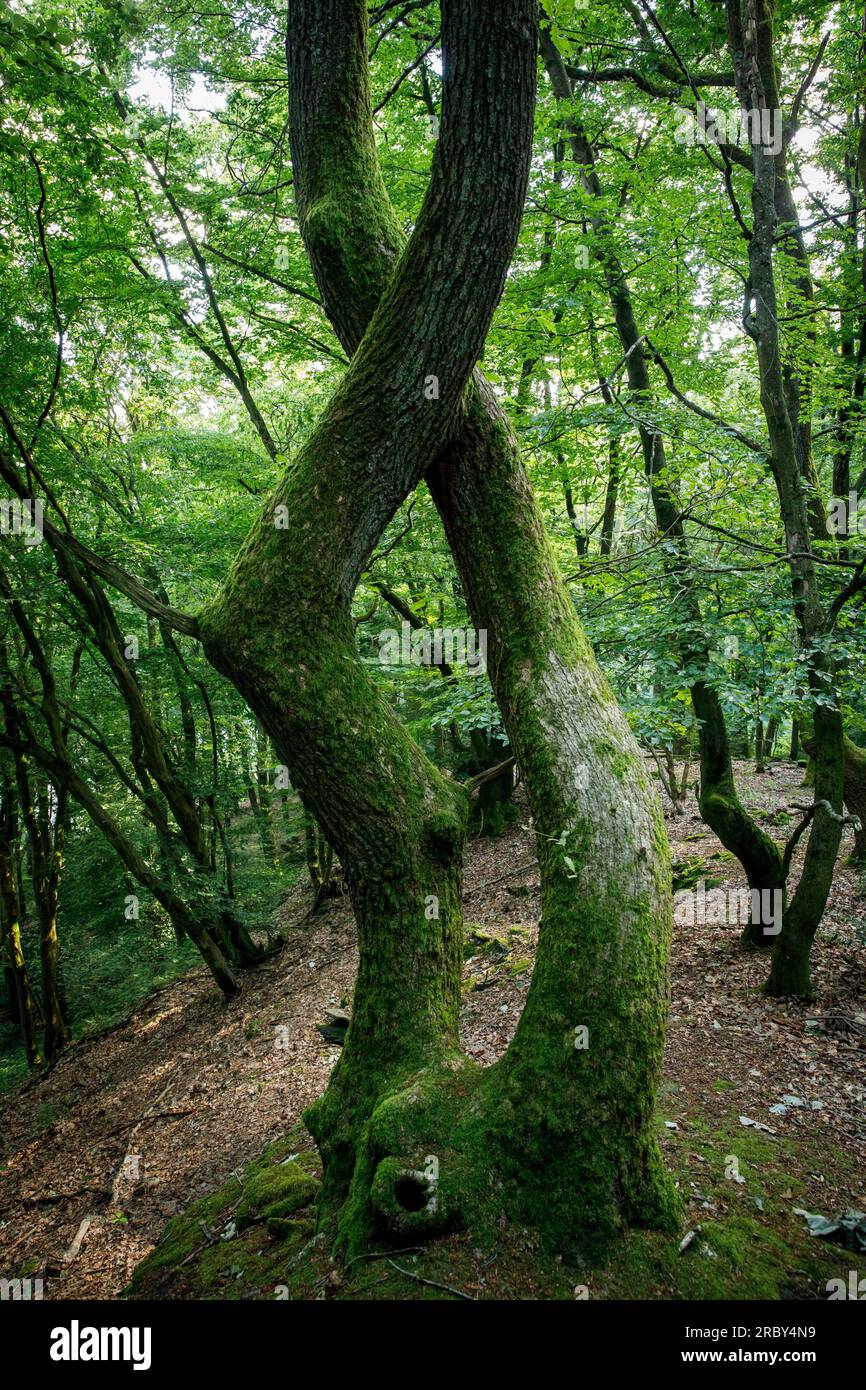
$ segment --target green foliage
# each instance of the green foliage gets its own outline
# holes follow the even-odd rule
[[[185,614],[206,612],[278,478],[291,469],[345,366],[298,233],[285,112],[284,5],[265,0],[190,12],[186,5],[128,0],[34,0],[25,10],[0,4],[3,112],[0,121],[0,365],[4,486],[39,493],[51,521]],[[749,171],[685,139],[695,100],[688,71],[726,115],[736,114],[732,85],[700,81],[726,61],[723,6],[660,4],[665,46],[615,0],[548,0],[553,36],[572,69],[573,93],[559,102],[542,73],[533,164],[521,238],[481,364],[516,432],[554,553],[585,631],[642,746],[687,758],[699,739],[688,693],[697,683],[718,692],[737,754],[752,748],[755,724],[809,728],[816,706],[839,704],[852,740],[866,742],[866,643],[857,594],[808,652],[798,651],[782,521],[769,464],[761,382],[742,320],[748,249],[737,219],[749,216]],[[302,865],[301,806],[237,692],[209,666],[193,636],[173,632],[107,577],[108,617],[74,584],[52,546],[4,543],[2,575],[45,651],[71,760],[117,830],[153,874],[210,924],[229,912],[262,943],[271,914]],[[822,1],[778,7],[781,98],[788,112],[824,32],[829,38],[788,161],[816,298],[805,297],[792,237],[779,242],[776,259],[785,370],[806,376],[817,492],[826,503],[842,473],[864,492],[862,198],[856,183],[865,60],[857,15]],[[508,751],[488,677],[461,663],[385,666],[380,658],[385,630],[466,632],[473,623],[430,495],[422,485],[389,526],[354,595],[355,641],[384,698],[438,766],[459,781],[497,764]],[[105,1026],[199,958],[151,887],[141,887],[78,805],[66,822],[58,915],[62,973],[74,1035]],[[428,181],[442,90],[437,5],[374,11],[370,59],[379,156],[400,228],[412,232]],[[37,663],[5,603],[3,676],[45,749],[53,733]],[[647,482],[640,433],[664,439],[669,487],[683,525],[700,621],[684,596],[676,538],[659,533]],[[633,393],[611,305],[610,265],[622,265],[650,366],[651,392]],[[845,538],[816,540],[819,594],[827,608],[864,557],[863,526]],[[21,825],[10,848],[20,874],[24,953],[38,1000],[38,928]],[[292,1204],[311,1191],[309,1174],[296,1192],[254,1209],[294,1246],[306,1231]],[[15,1083],[24,1066],[4,984],[0,989],[0,1085]],[[204,830],[198,855],[153,768],[163,757]],[[595,142],[595,191],[562,136],[577,125]],[[815,691],[806,677],[817,648],[837,664],[838,685]],[[119,671],[117,642],[132,667],[148,720],[139,719]],[[730,1275],[753,1231],[718,1235]],[[236,1278],[217,1245],[206,1256],[221,1291]],[[258,1258],[262,1221],[254,1219],[243,1260]],[[32,778],[45,791],[51,771],[33,759]],[[499,830],[509,811],[500,805],[484,824]],[[749,1287],[778,1288],[776,1267]],[[650,1051],[660,1039],[660,1008],[650,1022]],[[250,1188],[269,1195],[272,1169]],[[684,885],[707,866],[687,864]]]

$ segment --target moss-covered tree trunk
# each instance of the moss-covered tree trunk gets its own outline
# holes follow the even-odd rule
[[[341,854],[358,919],[361,959],[351,1028],[327,1093],[307,1116],[325,1158],[326,1211],[349,1193],[338,1219],[344,1243],[360,1246],[381,1225],[397,1239],[508,1213],[532,1221],[562,1247],[585,1252],[628,1220],[672,1223],[676,1206],[657,1151],[651,1115],[663,1037],[670,902],[667,850],[660,812],[633,740],[576,621],[506,423],[480,376],[467,398],[462,391],[482,339],[467,336],[486,325],[489,276],[515,227],[529,142],[535,10],[514,2],[443,5],[445,92],[441,137],[426,207],[406,252],[378,171],[367,90],[365,10],[356,0],[298,0],[288,9],[293,162],[301,225],[329,315],[354,361],[330,409],[276,496],[298,529],[275,541],[269,514],[252,535],[220,605],[202,619],[209,652],[251,700],[292,769],[293,781]],[[379,531],[424,468],[446,524],[474,620],[494,640],[493,683],[534,809],[542,874],[543,920],[536,973],[515,1040],[500,1065],[483,1072],[458,1055],[456,1037],[459,972],[459,860],[466,800],[437,775],[381,704],[358,667],[349,640],[348,604],[355,577]],[[438,437],[419,427],[418,404],[394,417],[408,367],[457,361],[462,411]],[[476,305],[454,337],[455,293]],[[466,276],[481,238],[485,276]],[[378,500],[367,531],[357,534],[368,515],[371,472]],[[479,184],[498,189],[496,210],[479,198]],[[394,304],[406,303],[395,338]]]
[[[844,794],[844,802],[851,816],[855,818],[854,834],[855,842],[853,857],[858,863],[866,859],[866,751],[854,743],[846,734],[843,739],[843,749],[844,771],[843,776]],[[815,744],[813,739],[807,737],[802,739],[802,747],[810,756],[810,761],[814,758]]]
[[[745,871],[754,902],[773,903],[777,901],[771,894],[781,893],[784,906],[785,880],[782,855],[774,841],[754,820],[742,805],[736,790],[728,733],[718,694],[703,682],[696,682],[691,689],[693,705],[700,729],[701,769],[700,806],[702,815],[715,831],[724,845],[736,853]],[[772,946],[778,921],[761,921],[761,913],[752,912],[743,932],[743,944],[752,947]]]
[[[414,234],[362,344],[312,438],[291,465],[238,558],[221,599],[201,619],[207,653],[243,692],[290,769],[293,784],[340,857],[358,923],[360,960],[351,1027],[327,1091],[307,1119],[325,1159],[325,1204],[343,1203],[355,1168],[360,1134],[377,1101],[422,1068],[458,1059],[457,1025],[461,960],[462,854],[468,797],[426,759],[367,676],[355,650],[350,608],[356,581],[388,521],[449,437],[463,407],[464,388],[481,350],[516,241],[531,150],[535,64],[534,5],[528,0],[473,0],[441,6],[446,72],[442,129],[429,190]],[[298,200],[314,229],[317,272],[333,276],[346,247],[341,230],[356,219],[374,229],[369,206],[356,207],[355,188],[366,189],[376,167],[355,168],[356,148],[327,120],[315,126],[305,119],[323,72],[340,118],[364,94],[368,124],[365,9],[324,3],[308,14],[304,45],[314,89],[293,94],[293,142]],[[299,6],[291,5],[288,26],[294,35]]]
[[[586,1252],[627,1222],[669,1225],[675,1213],[653,1134],[652,1109],[661,1060],[666,1002],[666,960],[670,915],[668,849],[662,817],[636,745],[586,641],[544,535],[542,521],[509,431],[492,395],[479,378],[467,425],[429,477],[475,622],[488,630],[488,660],[496,696],[530,799],[537,834],[542,886],[542,917],[535,974],[515,1037],[503,1059],[478,1082],[477,1122],[467,1125],[466,1148],[477,1142],[506,1186],[514,1210],[574,1252]],[[494,545],[477,546],[477,535],[497,537]]]

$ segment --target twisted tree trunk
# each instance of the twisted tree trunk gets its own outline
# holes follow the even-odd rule
[[[516,237],[531,142],[536,8],[523,0],[442,4],[445,87],[441,135],[428,197],[407,250],[388,202],[376,160],[366,75],[366,14],[358,0],[293,0],[288,11],[293,161],[301,227],[328,312],[353,362],[324,419],[274,496],[297,528],[275,533],[270,507],[249,540],[219,604],[202,618],[208,653],[242,688],[291,768],[293,781],[340,854],[358,920],[361,957],[351,1028],[327,1093],[306,1115],[325,1159],[325,1215],[339,1205],[341,1239],[354,1249],[380,1226],[401,1237],[492,1218],[494,1209],[521,1215],[569,1248],[585,1250],[630,1220],[674,1222],[675,1205],[656,1147],[651,1114],[663,1035],[670,900],[667,848],[660,813],[634,742],[578,626],[506,423],[482,378],[465,394]],[[467,797],[429,764],[372,688],[355,657],[348,610],[354,583],[385,523],[425,469],[448,531],[475,621],[492,635],[494,688],[532,800],[542,868],[543,918],[536,974],[515,1040],[500,1065],[483,1072],[459,1056],[456,1037],[461,942],[460,865]],[[438,375],[438,409],[431,413],[423,387]]]
[[[376,313],[375,322],[311,439],[290,467],[238,558],[221,599],[201,618],[206,652],[243,692],[290,769],[293,784],[340,857],[358,922],[360,961],[351,1028],[328,1090],[308,1120],[324,1156],[326,1203],[343,1203],[355,1168],[357,1141],[377,1101],[423,1067],[458,1060],[457,1025],[461,960],[461,880],[467,794],[437,771],[411,739],[365,672],[355,650],[350,607],[357,580],[387,522],[447,439],[462,408],[466,382],[481,351],[516,240],[531,150],[535,50],[532,0],[442,4],[443,48],[447,56],[446,103],[431,183],[414,237]],[[369,168],[359,181],[351,164],[356,152],[327,121],[314,129],[302,116],[317,91],[295,94],[293,139],[300,202],[312,227],[317,271],[333,276],[343,249],[333,227],[369,224],[369,208],[356,204],[355,185],[366,190]],[[362,7],[322,4],[306,18],[311,72],[324,68],[335,105],[350,108],[366,85],[366,16]],[[305,174],[323,164],[329,171],[328,186]],[[332,62],[342,75],[340,91],[332,86]],[[297,148],[315,143],[305,164]]]

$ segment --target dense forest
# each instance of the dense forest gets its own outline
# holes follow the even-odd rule
[[[0,1263],[4,1297],[174,1299],[818,1300],[864,1297],[866,966],[866,8],[820,0],[267,0],[2,0],[0,25]]]

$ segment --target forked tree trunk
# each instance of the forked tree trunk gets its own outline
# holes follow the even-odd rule
[[[224,595],[201,619],[207,653],[248,699],[290,769],[293,784],[339,855],[355,909],[361,951],[351,1027],[327,1091],[308,1120],[325,1160],[325,1203],[343,1204],[355,1169],[360,1135],[378,1099],[424,1067],[456,1059],[461,950],[462,852],[468,800],[464,791],[441,775],[410,738],[363,668],[355,650],[350,605],[358,578],[391,515],[420,479],[455,425],[467,380],[480,353],[516,241],[531,149],[534,77],[534,7],[530,0],[473,0],[441,6],[447,96],[431,184],[411,242],[369,332],[314,434],[288,471],[233,567]],[[343,251],[337,229],[355,217],[355,183],[365,192],[376,165],[370,162],[359,180],[351,162],[355,152],[326,127],[313,130],[298,117],[320,93],[295,93],[294,151],[299,200],[318,229],[317,248],[330,274]],[[351,19],[328,3],[315,6],[305,43],[326,71],[334,50],[345,44],[355,67],[336,103],[355,101],[355,87],[366,92],[366,12],[353,3]],[[333,188],[312,185],[321,163],[335,179]],[[308,139],[321,142],[304,165],[297,144]]]
[[[651,1113],[660,1064],[667,993],[666,957],[670,923],[668,846],[658,802],[645,774],[641,755],[587,644],[546,538],[543,522],[506,419],[480,373],[476,374],[466,422],[426,477],[446,530],[472,617],[488,634],[488,666],[499,706],[531,803],[537,833],[542,886],[542,923],[532,987],[512,1044],[499,1064],[478,1078],[474,1118],[467,1117],[455,1153],[479,1175],[491,1170],[504,1182],[511,1210],[572,1251],[587,1252],[627,1221],[665,1226],[676,1222],[676,1203],[658,1152]],[[346,284],[342,294],[360,298],[360,286]],[[436,1138],[448,1147],[447,1117]],[[383,278],[387,269],[381,251],[376,261]],[[406,1231],[405,1214],[392,1229]],[[385,1116],[383,1141],[393,1120]]]
[[[356,0],[293,0],[288,13],[293,162],[301,225],[328,312],[353,362],[324,420],[277,493],[294,529],[277,534],[267,513],[246,545],[221,603],[203,618],[207,650],[252,702],[292,770],[293,781],[340,853],[356,909],[361,955],[352,1023],[328,1091],[305,1116],[325,1157],[325,1215],[338,1204],[341,1241],[358,1248],[382,1225],[393,1236],[422,1235],[462,1221],[493,1221],[501,1210],[530,1219],[550,1238],[585,1251],[629,1220],[673,1223],[676,1205],[657,1150],[651,1115],[663,1034],[671,886],[663,825],[638,750],[586,643],[552,557],[507,425],[479,376],[457,419],[448,406],[463,393],[513,246],[531,143],[535,7],[521,0],[474,0],[442,5],[445,84],[442,131],[427,202],[407,252],[378,172],[367,87],[365,7]],[[490,634],[495,691],[534,807],[542,872],[543,918],[535,976],[516,1037],[502,1062],[484,1073],[459,1055],[456,1035],[461,945],[460,871],[466,795],[436,773],[381,701],[354,657],[348,607],[357,574],[397,504],[430,465],[429,480],[446,525],[475,621]],[[429,429],[417,372],[432,373],[442,371],[438,430]]]

